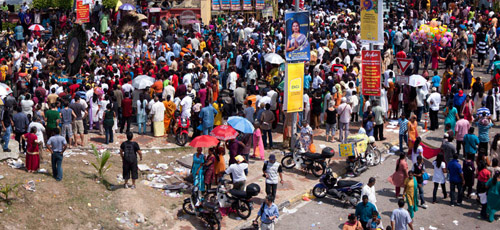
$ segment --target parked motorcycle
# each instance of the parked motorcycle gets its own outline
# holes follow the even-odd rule
[[[381,163],[381,151],[377,149],[375,144],[375,140],[373,136],[368,137],[368,142],[366,150],[364,153],[358,153],[354,156],[349,156],[346,161],[347,161],[347,171],[346,175],[349,177],[355,177],[366,171],[368,167],[375,166]]]
[[[230,181],[226,179],[221,179],[221,184],[217,188],[214,195],[216,195],[217,202],[219,203],[220,207],[230,207],[235,210],[238,216],[243,219],[247,219],[251,214],[253,207],[253,201],[251,201],[251,198],[258,195],[260,192],[260,186],[254,183],[248,185],[245,191],[243,191],[232,189],[227,189]],[[213,191],[209,191],[209,198],[211,192]],[[212,200],[211,198],[208,200]]]
[[[282,166],[286,168],[286,169],[290,169],[298,165],[302,168],[308,171],[311,171],[314,176],[319,177],[324,174],[326,167],[327,169],[326,159],[329,159],[334,156],[335,152],[332,148],[328,147],[324,148],[320,154],[306,152],[301,148],[299,143],[299,146],[296,146],[295,151],[291,152],[287,154],[283,157],[281,162]]]
[[[176,144],[180,146],[184,146],[187,142],[189,137],[188,132],[188,131],[190,124],[190,120],[186,118],[182,118],[179,110],[174,111],[174,117],[171,122],[171,128],[173,135],[175,135]]]
[[[185,199],[183,205],[183,210],[188,214],[197,216],[204,220],[207,223],[210,230],[220,230],[221,226],[220,221],[222,220],[222,216],[220,212],[218,203],[210,200],[206,200],[202,198],[197,186],[194,186],[190,197]]]
[[[320,183],[316,184],[313,189],[313,195],[319,198],[323,198],[327,195],[329,195],[336,199],[343,201],[345,204],[349,203],[350,205],[355,206],[359,203],[362,189],[363,183],[355,181],[349,180],[337,180],[338,176],[328,167],[325,174],[320,179]]]

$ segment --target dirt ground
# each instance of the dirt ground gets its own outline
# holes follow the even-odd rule
[[[28,173],[23,169],[15,169],[8,166],[7,162],[0,162],[0,174],[6,178],[0,179],[0,185],[21,183],[17,196],[13,194],[10,203],[0,198],[0,229],[141,229],[166,229],[172,225],[176,211],[181,206],[182,198],[170,197],[161,190],[152,188],[142,183],[140,178],[146,178],[146,174],[140,174],[137,189],[125,189],[122,182],[117,177],[121,175],[122,165],[120,156],[114,152],[110,159],[111,167],[104,177],[105,181],[97,182],[96,177],[96,171],[90,163],[95,162],[95,156],[89,150],[86,155],[72,155],[63,159],[63,180],[58,182],[53,179],[51,172],[50,155],[44,153],[41,168],[47,169],[47,173]],[[156,174],[162,174],[177,167],[175,160],[191,153],[192,148],[180,148],[180,149],[160,151],[150,150],[145,153],[143,159],[139,164],[146,164],[153,169],[159,163],[170,164],[168,169],[158,169]],[[36,191],[29,191],[23,187],[33,179]],[[144,216],[146,220],[140,224],[136,221]]]

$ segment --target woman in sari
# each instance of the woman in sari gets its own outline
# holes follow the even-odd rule
[[[257,121],[254,125],[253,142],[253,147],[254,153],[253,157],[259,159],[264,160],[265,158],[265,152],[263,144],[262,136],[262,132],[261,132],[259,123]]]
[[[455,130],[456,121],[459,119],[457,110],[453,105],[451,102],[445,110],[444,109],[445,120],[444,124],[450,124],[451,128],[451,130]]]
[[[300,32],[300,25],[298,21],[294,21],[292,24],[292,34],[288,37],[286,46],[286,50],[287,52],[296,51],[300,51],[308,47],[309,47],[308,41],[307,40],[307,36],[301,33]]]
[[[497,171],[494,175],[493,178],[489,179],[487,183],[486,184],[486,188],[488,189],[487,198],[487,212],[489,215],[489,221],[492,222],[495,220],[495,213],[500,210],[500,182],[499,184],[500,178],[500,172]]]
[[[471,99],[469,95],[468,96],[467,94],[466,99],[462,105],[462,109],[461,110],[464,117],[464,118],[470,122],[472,122],[473,119],[474,103]]]
[[[204,179],[205,186],[207,189],[211,189],[211,184],[215,182],[215,148],[210,148],[209,151],[209,153],[205,160],[204,166],[206,170],[205,172]]]
[[[389,182],[395,186],[396,197],[397,199],[400,195],[400,187],[404,187],[404,183],[406,179],[408,176],[408,165],[406,161],[406,155],[403,153],[401,153],[397,162],[395,171],[388,179]]]
[[[219,145],[222,143],[220,141],[219,143],[215,148],[215,160],[214,171],[216,180],[217,182],[220,176],[224,173],[226,168],[225,163],[224,157],[225,153],[225,148]]]
[[[409,171],[408,174],[408,178],[405,179],[404,186],[404,197],[408,205],[408,209],[411,217],[412,219],[414,216],[414,212],[418,211],[418,207],[417,206],[418,202],[418,198],[417,194],[418,194],[417,188],[418,184],[414,175],[413,171]]]
[[[193,176],[193,185],[198,187],[200,192],[205,190],[204,181],[204,174],[203,165],[205,162],[205,158],[203,154],[202,153],[202,148],[198,146],[196,154],[193,155],[193,163],[191,171],[191,173]]]
[[[412,115],[412,116],[410,119],[410,120],[407,125],[408,127],[408,142],[409,154],[411,154],[411,152],[413,149],[414,143],[419,135],[418,134],[418,123],[416,117],[416,115]]]
[[[34,127],[33,126],[30,130],[30,132],[25,134],[21,136],[22,140],[22,141],[26,141],[27,145],[26,164],[26,168],[29,173],[35,172],[39,167],[40,160],[39,155],[39,144],[38,139],[36,133],[38,128]]]

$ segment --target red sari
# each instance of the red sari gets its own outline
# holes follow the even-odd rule
[[[37,137],[35,134],[31,133],[27,133],[23,135],[26,140],[27,144],[26,169],[31,171],[35,171],[38,170],[40,161],[39,154],[39,146],[37,142]]]
[[[473,114],[474,102],[471,100],[469,100],[469,102],[464,101],[462,111],[463,116],[464,114],[464,118],[470,122],[473,120]]]

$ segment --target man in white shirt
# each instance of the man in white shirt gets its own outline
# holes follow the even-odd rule
[[[175,89],[172,85],[172,81],[169,81],[168,85],[165,87],[163,93],[162,97],[165,99],[166,99],[169,94],[170,96],[170,98],[174,98],[175,93]]]
[[[307,122],[309,125],[310,117],[310,105],[309,96],[306,91],[305,93],[304,91],[303,100],[304,108],[303,115],[302,119],[299,121],[299,125],[301,126],[303,121]]]
[[[181,117],[189,119],[191,115],[192,99],[190,96],[183,96],[182,101],[181,99],[180,105],[182,108]]]
[[[430,111],[429,109],[430,125],[430,130],[435,130],[439,128],[438,117],[439,108],[441,101],[441,94],[438,93],[436,88],[434,87],[433,86],[432,91],[432,92],[429,97],[428,96],[427,102],[429,105]]]
[[[315,73],[316,75],[313,80],[312,84],[312,88],[316,90],[317,89],[321,87],[321,85],[323,82],[322,78],[320,77],[318,73]]]
[[[345,143],[344,141],[346,140],[348,135],[349,129],[349,123],[351,119],[352,109],[350,105],[346,103],[347,101],[346,97],[342,97],[341,102],[337,109],[337,113],[339,117],[339,130],[340,128],[339,135],[339,139],[341,143]]]
[[[235,157],[235,159],[237,163],[235,164],[231,164],[225,171],[226,174],[230,174],[232,175],[233,185],[233,189],[238,190],[244,191],[245,187],[246,179],[245,169],[248,169],[248,163],[242,163],[244,162],[244,158],[240,155],[239,155]]]
[[[424,106],[425,99],[424,99],[426,95],[426,90],[425,92],[422,86],[421,86],[417,88],[417,95],[416,99],[417,105],[417,122],[420,122],[421,120],[423,110]]]
[[[236,88],[237,74],[234,70],[234,66],[232,70],[233,71],[231,71],[227,80],[227,87],[229,90],[233,90],[233,92]]]
[[[368,197],[368,201],[377,207],[376,204],[377,201],[376,196],[375,188],[374,186],[376,182],[376,180],[374,177],[370,177],[367,185],[366,183],[362,188],[361,195],[362,198],[365,195],[369,196]]]
[[[164,114],[166,109],[165,108],[164,103],[160,102],[158,97],[154,97],[154,103],[151,108],[151,112],[153,123],[154,131],[154,135],[155,137],[159,136],[163,136],[165,131],[164,130]]]
[[[129,83],[128,79],[124,79],[123,81],[124,83],[121,88],[123,92],[123,94],[127,93],[127,92],[131,94],[134,90],[134,87]]]
[[[256,80],[257,78],[257,73],[253,66],[254,65],[249,65],[250,68],[247,71],[245,75],[246,81],[248,86],[249,85],[250,85],[252,79]]]

